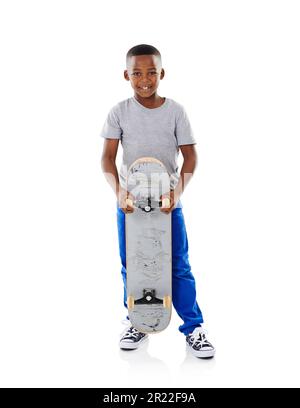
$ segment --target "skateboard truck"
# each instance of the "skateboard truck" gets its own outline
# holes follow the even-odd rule
[[[156,298],[156,293],[155,289],[144,289],[143,292],[143,297],[139,299],[135,300],[135,304],[163,304],[163,300]]]
[[[170,199],[167,197],[157,203],[157,201],[153,201],[149,196],[147,199],[143,201],[141,200],[137,200],[133,201],[132,199],[127,198],[126,200],[126,204],[132,207],[135,206],[145,212],[150,212],[154,210],[154,209],[158,207],[167,208],[170,206]],[[154,203],[159,204],[157,205],[153,205]]]
[[[145,206],[143,202],[142,203],[138,205],[138,208],[142,209],[142,211],[146,212],[150,212],[154,210],[155,206],[155,204],[153,207],[153,203],[150,197],[148,197],[147,202],[147,203]]]

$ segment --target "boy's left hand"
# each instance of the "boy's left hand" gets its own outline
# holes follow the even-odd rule
[[[160,197],[162,201],[163,200],[167,198],[168,200],[169,198],[169,205],[168,207],[164,207],[162,206],[160,210],[165,213],[167,214],[171,212],[174,208],[176,205],[178,201],[179,197],[176,197],[173,190],[172,190],[167,194],[165,194]]]

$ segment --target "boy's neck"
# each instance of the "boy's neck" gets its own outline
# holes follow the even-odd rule
[[[159,107],[164,103],[165,100],[166,99],[161,97],[156,93],[147,98],[144,98],[139,95],[136,93],[134,93],[134,96],[137,101],[145,107],[151,109]]]

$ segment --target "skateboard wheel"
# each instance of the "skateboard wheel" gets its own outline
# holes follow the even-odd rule
[[[164,308],[170,309],[172,304],[171,297],[172,296],[164,296],[163,300],[163,304]]]
[[[162,201],[162,207],[165,208],[169,208],[170,206],[170,199],[168,198],[164,198]]]
[[[151,207],[149,206],[145,206],[144,210],[147,212],[151,211]]]
[[[134,297],[132,296],[128,296],[127,301],[128,310],[132,310],[134,307]]]

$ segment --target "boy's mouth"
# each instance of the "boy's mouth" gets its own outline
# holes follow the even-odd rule
[[[147,87],[149,86],[145,87],[140,87],[138,88],[143,91],[147,91],[152,88],[150,87],[152,86]]]

